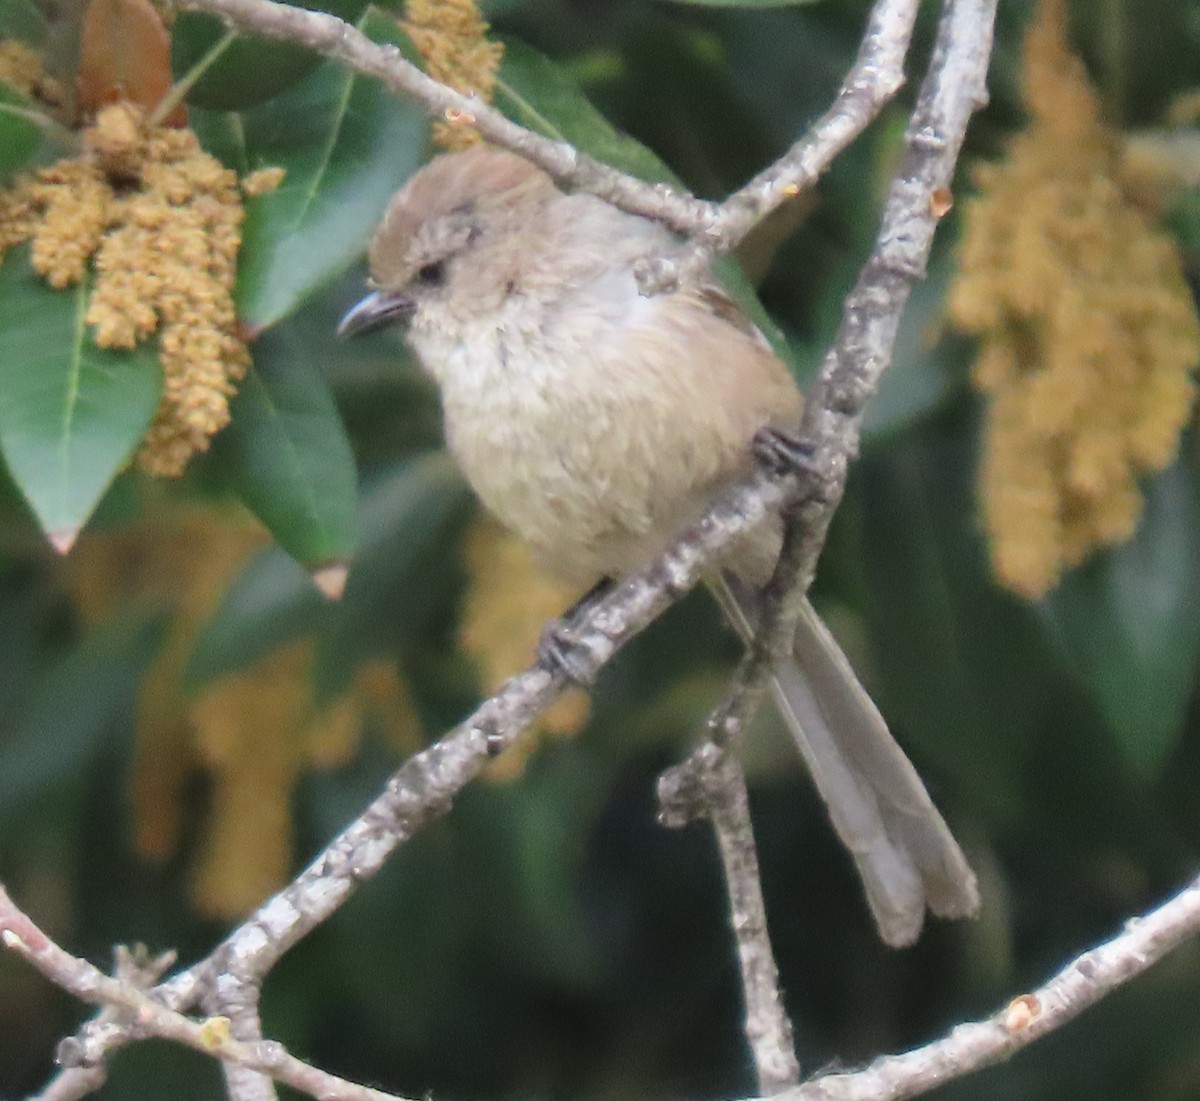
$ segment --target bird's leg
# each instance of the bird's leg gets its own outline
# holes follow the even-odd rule
[[[537,648],[537,657],[539,665],[552,671],[559,671],[575,684],[583,686],[590,684],[593,678],[589,670],[582,667],[574,652],[576,641],[574,630],[577,620],[586,614],[595,603],[609,593],[615,584],[611,578],[603,577],[588,590],[558,618],[547,624],[542,633]]]

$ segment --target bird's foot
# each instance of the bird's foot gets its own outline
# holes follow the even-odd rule
[[[594,672],[578,648],[578,641],[571,622],[566,618],[550,621],[543,629],[537,648],[538,665],[551,672],[563,674],[572,684],[582,687],[589,687],[594,679]]]
[[[596,675],[579,652],[576,624],[596,602],[607,594],[614,585],[610,578],[603,578],[582,596],[559,618],[548,623],[541,634],[537,649],[538,664],[552,671],[560,672],[574,684],[584,687],[590,686]]]
[[[793,473],[812,476],[821,474],[815,460],[815,449],[811,444],[784,430],[771,426],[765,426],[757,431],[752,440],[752,451],[759,464],[770,472],[781,475]]]

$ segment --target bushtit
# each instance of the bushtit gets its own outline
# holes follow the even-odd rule
[[[339,330],[346,335],[402,320],[419,361],[440,387],[448,446],[480,499],[501,521],[521,535],[548,569],[582,586],[627,574],[651,561],[683,527],[700,516],[720,489],[752,469],[751,440],[762,427],[796,428],[802,403],[793,378],[760,334],[709,276],[652,297],[641,295],[634,273],[638,260],[677,254],[680,247],[663,227],[583,193],[563,194],[546,174],[510,153],[477,147],[433,159],[393,198],[368,250],[374,290],[347,314]],[[891,945],[909,945],[919,934],[926,907],[941,916],[968,916],[979,907],[975,877],[916,773],[821,620],[807,604],[798,629],[794,661],[776,670],[773,692],[841,838],[856,861],[881,937]],[[753,592],[768,579],[780,547],[781,525],[777,518],[739,543],[714,573],[713,585],[728,616],[744,637],[753,629]]]

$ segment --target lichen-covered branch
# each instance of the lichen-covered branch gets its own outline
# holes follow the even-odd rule
[[[521,732],[570,686],[563,670],[536,667],[516,676],[445,737],[408,760],[392,777],[383,792],[292,882],[235,929],[210,955],[153,989],[154,999],[180,1013],[198,1004],[219,979],[239,987],[261,980],[287,950],[328,918],[420,828],[450,809],[453,798],[476,776],[487,761],[513,743]],[[594,676],[620,648],[701,580],[706,568],[728,545],[758,526],[800,491],[795,476],[763,473],[731,491],[656,562],[593,603],[571,633],[576,654],[571,667],[581,675]],[[80,1080],[112,1052],[137,1036],[96,1019],[68,1040],[80,1069],[68,1071],[50,1086],[44,1097],[75,1098],[88,1092]]]
[[[877,243],[844,307],[843,321],[808,405],[803,437],[812,454],[808,491],[789,516],[780,562],[766,592],[761,626],[727,693],[709,720],[710,740],[660,781],[660,802],[670,825],[703,816],[714,823],[721,849],[739,953],[747,1011],[746,1031],[757,1065],[762,1093],[768,1093],[784,1034],[790,1044],[790,1027],[781,1013],[776,971],[761,904],[753,837],[748,822],[737,826],[746,795],[741,772],[730,768],[723,748],[739,739],[760,704],[773,665],[790,654],[800,602],[810,582],[833,513],[842,495],[849,461],[857,453],[862,412],[891,359],[899,321],[914,281],[922,277],[971,114],[984,103],[996,0],[947,0],[933,57],[908,129],[904,162],[890,190]]]

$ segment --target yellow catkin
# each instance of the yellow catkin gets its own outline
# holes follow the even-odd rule
[[[287,881],[292,862],[290,803],[295,783],[306,769],[344,765],[357,752],[364,724],[370,722],[398,752],[411,752],[423,744],[421,727],[397,663],[375,660],[358,670],[347,692],[324,703],[314,698],[314,640],[299,639],[189,695],[182,681],[200,629],[209,621],[234,578],[270,538],[245,512],[210,506],[158,507],[148,511],[147,519],[117,531],[85,532],[64,568],[77,606],[86,623],[101,623],[126,606],[159,607],[172,611],[171,626],[142,682],[136,714],[134,757],[129,780],[136,853],[146,859],[165,860],[177,852],[183,832],[186,791],[197,775],[205,776],[211,798],[190,880],[191,900],[198,912],[220,919],[237,917]]]
[[[79,161],[63,161],[40,172],[37,179],[28,185],[27,196],[40,217],[32,226],[32,266],[53,288],[60,289],[79,283],[86,273],[88,261],[108,228],[112,193],[97,165]]]
[[[121,102],[102,109],[84,136],[85,153],[39,171],[0,195],[0,250],[31,238],[33,269],[57,289],[80,283],[92,266],[95,279],[85,319],[98,347],[129,349],[157,333],[165,392],[138,458],[144,469],[159,476],[177,476],[229,420],[228,403],[249,363],[249,354],[238,328],[233,298],[243,218],[242,197],[235,174],[202,150],[194,133],[184,129],[147,127],[139,108]]]
[[[39,55],[34,50],[22,43],[14,40],[0,39],[0,81],[28,95],[32,94],[44,76],[43,64]]]
[[[1162,469],[1173,459],[1194,398],[1193,372],[1200,350],[1200,326],[1173,241],[1151,226],[1124,186],[1119,139],[1104,123],[1082,64],[1066,45],[1066,11],[1063,0],[1041,0],[1026,38],[1024,86],[1030,124],[1011,141],[1005,161],[976,169],[978,196],[968,207],[960,253],[960,271],[949,296],[949,312],[956,325],[980,338],[972,381],[988,399],[979,495],[994,569],[1000,581],[1029,598],[1039,597],[1096,548],[1121,542],[1133,533],[1142,510],[1137,476]]]
[[[275,191],[280,187],[286,176],[286,169],[277,165],[256,170],[243,177],[240,183],[243,193],[248,196],[256,196]]]
[[[36,224],[36,216],[30,197],[23,191],[12,191],[0,190],[0,262],[3,261],[4,254],[7,249],[30,238]]]
[[[162,607],[173,612],[169,630],[143,679],[135,720],[134,754],[129,779],[135,850],[143,858],[161,860],[175,853],[182,826],[183,792],[200,765],[181,681],[199,629],[209,619],[236,572],[270,542],[264,530],[244,512],[213,507],[157,507],[149,508],[146,520],[118,530],[83,533],[65,567],[76,605],[87,623],[101,623],[125,606]]]
[[[464,93],[474,93],[484,102],[490,101],[503,52],[503,45],[487,38],[488,26],[474,0],[406,0],[402,26],[422,57],[427,73],[434,79]],[[438,146],[450,150],[461,150],[481,140],[468,118],[456,115],[434,124],[433,137]]]
[[[30,47],[16,40],[0,39],[0,81],[47,106],[58,107],[67,101],[65,91],[59,83],[46,74],[40,55]]]
[[[311,648],[303,641],[277,650],[248,669],[219,679],[193,703],[190,713],[196,729],[196,744],[212,783],[212,812],[191,881],[191,903],[199,913],[216,918],[235,917],[256,905],[288,878],[292,852],[291,795],[301,766],[298,734],[306,719]]]
[[[579,594],[550,578],[536,566],[523,542],[487,517],[479,517],[468,531],[465,543],[465,557],[469,579],[460,628],[460,646],[477,664],[484,692],[493,692],[533,660],[543,626],[570,606]],[[492,778],[509,778],[518,775],[541,734],[570,735],[584,727],[591,711],[585,692],[573,689],[544,713],[528,737],[491,765]]]

